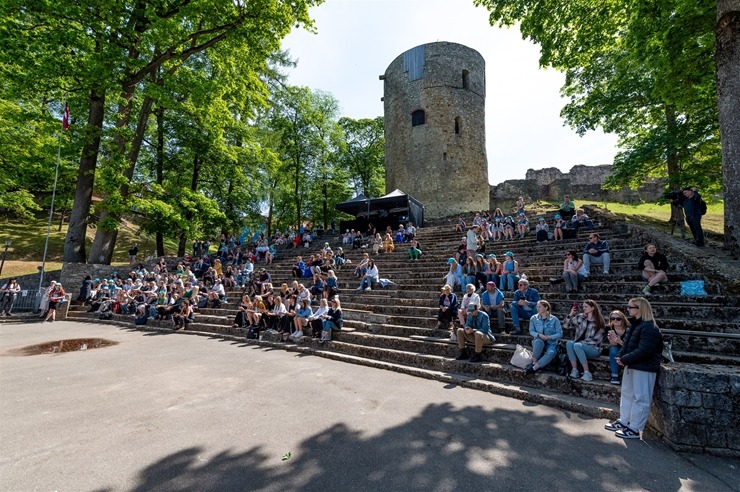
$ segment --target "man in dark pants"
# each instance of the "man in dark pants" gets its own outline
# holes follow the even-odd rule
[[[701,219],[702,215],[701,210],[701,196],[691,187],[687,187],[682,191],[686,199],[683,204],[686,222],[690,229],[694,238],[694,244],[699,247],[704,247],[704,235],[701,223]]]

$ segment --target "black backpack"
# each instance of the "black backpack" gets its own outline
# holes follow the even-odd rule
[[[706,215],[707,211],[707,204],[702,197],[699,201],[699,207],[701,215]]]

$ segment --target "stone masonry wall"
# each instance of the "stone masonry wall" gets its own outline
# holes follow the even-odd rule
[[[648,179],[640,188],[633,190],[625,187],[619,190],[602,190],[602,186],[611,172],[611,165],[605,164],[594,166],[576,165],[566,174],[556,168],[546,168],[537,170],[529,169],[524,180],[510,180],[491,186],[489,208],[494,209],[498,207],[506,210],[511,208],[519,196],[523,196],[527,203],[543,200],[561,201],[564,195],[568,195],[574,200],[581,203],[617,202],[626,203],[639,203],[645,201],[654,201],[663,194],[664,181],[659,179]]]
[[[431,219],[488,207],[489,192],[485,137],[485,61],[478,52],[460,44],[437,41],[409,50],[409,54],[418,53],[423,49],[423,72],[421,78],[412,81],[404,65],[404,53],[394,60],[381,78],[384,82],[386,185],[387,192],[399,189],[420,201],[425,207],[425,217]],[[425,112],[425,123],[412,127],[412,113],[419,110]]]
[[[688,364],[687,363],[663,365],[656,387],[654,401],[651,409],[650,426],[665,437],[673,448],[681,451],[700,452],[732,457],[740,457],[740,375],[735,368],[723,366]]]

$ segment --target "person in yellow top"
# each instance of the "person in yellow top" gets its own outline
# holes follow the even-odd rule
[[[383,241],[382,246],[385,253],[391,253],[393,252],[395,248],[394,241],[390,233],[386,233],[384,238]]]

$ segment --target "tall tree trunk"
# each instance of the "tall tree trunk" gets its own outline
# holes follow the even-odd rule
[[[66,211],[64,208],[60,210],[60,219],[58,227],[58,232],[61,232],[63,226],[64,218]]]
[[[82,149],[78,174],[77,185],[72,210],[70,214],[68,231],[65,240],[63,261],[73,263],[84,263],[86,258],[85,237],[92,200],[95,172],[99,150],[104,117],[105,101],[105,92],[93,89],[90,94],[89,101],[88,120],[86,128],[86,140]]]
[[[117,147],[121,155],[126,155],[127,166],[123,173],[126,181],[120,188],[121,199],[125,204],[129,193],[129,184],[132,178],[143,138],[147,121],[151,112],[151,108],[153,101],[149,96],[145,97],[141,107],[134,137],[131,143],[131,148],[129,152],[125,153],[127,141],[124,135],[130,119],[133,102],[134,87],[126,87],[122,95],[123,101],[119,106],[117,123],[118,131],[115,139]],[[118,227],[112,230],[105,227],[98,227],[91,250],[89,261],[91,263],[110,264],[113,254],[118,232]],[[101,222],[111,218],[116,221],[120,221],[120,213],[108,211],[103,208],[100,217]]]
[[[163,185],[164,155],[164,106],[158,105],[156,112],[157,132],[156,155],[156,181],[158,185]],[[164,243],[164,237],[163,232],[158,230],[156,233],[156,247],[158,256],[165,256]]]
[[[198,187],[201,162],[198,154],[196,153],[193,160],[193,174],[191,180],[191,191],[196,191]],[[178,246],[177,256],[181,257],[185,255],[187,237],[186,232],[183,231],[180,235]],[[188,211],[185,215],[185,217],[189,223],[192,220],[193,216],[192,212]]]
[[[740,255],[740,117],[740,46],[740,0],[717,0],[718,12],[716,28],[716,55],[719,116],[722,151],[724,199],[725,199],[724,226],[725,247],[736,257]]]
[[[669,136],[667,152],[667,161],[668,181],[670,189],[677,189],[683,186],[678,151],[676,144],[678,136],[678,127],[675,106],[671,105],[666,105],[664,109]],[[672,225],[678,225],[683,233],[684,216],[682,208],[671,206],[671,216],[668,222]]]

